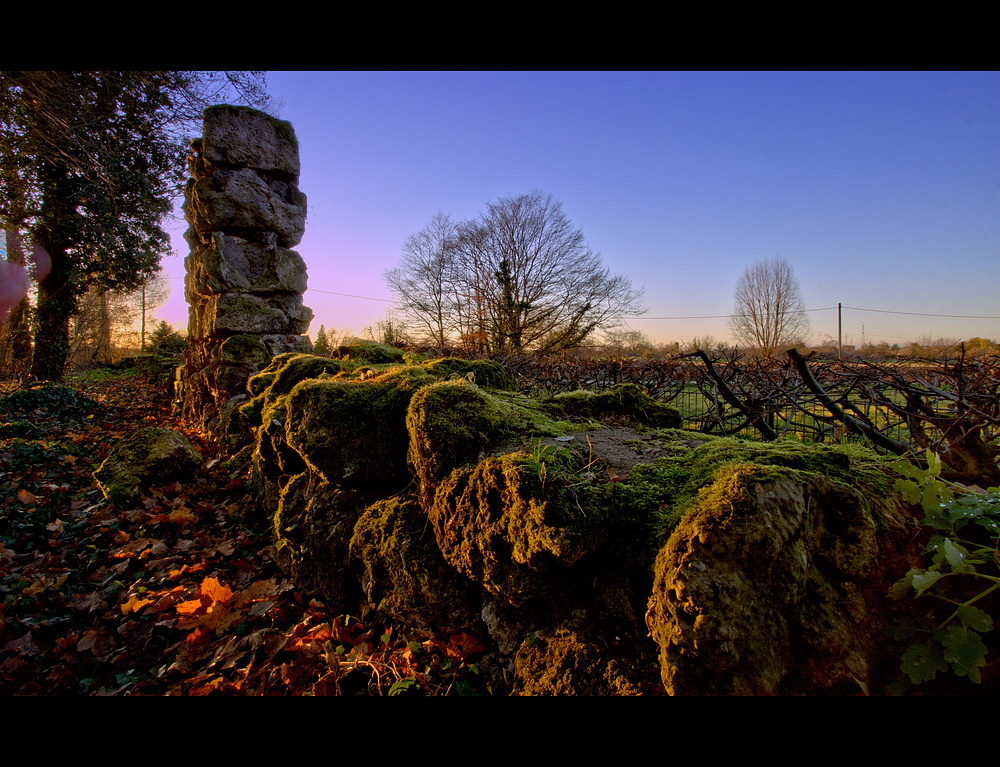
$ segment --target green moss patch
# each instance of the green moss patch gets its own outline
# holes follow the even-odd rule
[[[265,405],[290,392],[300,381],[340,372],[345,368],[341,362],[309,354],[286,353],[275,357],[267,367],[248,381],[248,392],[253,399],[240,407],[240,412],[250,425],[254,427],[261,425]]]
[[[635,384],[621,383],[604,392],[596,392],[581,390],[559,394],[543,401],[546,407],[564,415],[602,420],[625,420],[658,428],[678,428],[682,425],[679,411],[654,399]]]
[[[354,343],[340,346],[335,350],[335,354],[339,359],[377,364],[404,363],[404,352],[394,347],[372,341],[358,341]]]
[[[659,531],[668,532],[684,515],[700,489],[711,484],[717,471],[730,464],[754,465],[784,469],[784,475],[803,477],[810,474],[818,474],[844,486],[860,490],[865,497],[880,499],[890,493],[892,481],[881,458],[868,450],[854,446],[807,445],[794,441],[756,442],[727,438],[701,438],[683,430],[668,430],[655,433],[666,454],[651,463],[636,466],[621,483],[597,491],[607,494],[609,503],[621,504],[631,502],[636,509],[655,514]]]

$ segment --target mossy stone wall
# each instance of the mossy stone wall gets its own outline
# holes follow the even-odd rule
[[[876,638],[885,624],[885,584],[892,581],[917,522],[889,488],[889,478],[878,456],[858,449],[719,439],[660,425],[674,421],[641,391],[622,392],[602,408],[589,397],[583,410],[481,386],[446,361],[401,366],[342,359],[333,368],[307,355],[286,355],[250,382],[258,398],[246,408],[256,434],[253,481],[273,524],[281,563],[297,580],[349,612],[363,602],[398,621],[435,632],[472,632],[492,646],[491,662],[506,666],[515,691],[524,694],[788,694],[845,692],[858,679],[877,689],[885,658]],[[628,470],[611,468],[607,432],[635,434],[638,461]]]

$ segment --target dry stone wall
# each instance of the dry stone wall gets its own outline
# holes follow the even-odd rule
[[[254,398],[241,409],[256,433],[249,483],[273,526],[277,562],[299,586],[321,597],[330,609],[351,614],[376,609],[400,625],[444,635],[467,634],[487,647],[484,662],[505,670],[504,681],[490,691],[532,695],[829,695],[884,694],[899,675],[899,650],[885,638],[906,608],[888,597],[891,585],[915,562],[922,544],[915,513],[891,487],[893,479],[880,458],[864,450],[793,442],[755,443],[663,427],[668,409],[626,384],[603,397],[533,399],[488,385],[501,380],[495,363],[446,360],[396,365],[286,354],[249,382]]]
[[[306,287],[306,267],[300,255],[291,248],[300,242],[305,229],[306,197],[298,188],[299,167],[298,144],[291,124],[253,109],[222,105],[205,109],[202,138],[193,140],[184,212],[190,226],[185,235],[191,249],[186,261],[186,298],[189,304],[188,345],[184,364],[177,374],[176,401],[183,417],[218,433],[226,431],[227,415],[245,396],[247,380],[266,366],[275,355],[292,351],[312,351],[306,333],[313,314],[301,301]]]

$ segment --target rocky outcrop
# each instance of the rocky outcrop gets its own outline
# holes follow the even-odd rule
[[[294,247],[304,234],[306,197],[298,188],[299,163],[297,142],[291,124],[244,107],[218,106],[205,109],[203,136],[194,141],[184,211],[190,227],[185,235],[192,250],[186,260],[186,296],[189,306],[188,344],[176,386],[177,405],[186,419],[221,435],[229,429],[229,413],[243,398],[248,379],[267,365],[271,358],[283,352],[312,350],[305,334],[313,313],[301,302],[306,286],[306,266]]]
[[[658,426],[671,421],[671,410],[633,389],[568,403],[533,400],[469,380],[503,380],[500,369],[484,367],[467,377],[456,360],[406,365],[285,355],[249,382],[254,398],[241,411],[256,434],[252,481],[272,522],[280,564],[301,584],[348,612],[363,602],[408,625],[438,632],[467,632],[485,639],[519,694],[850,694],[884,684],[886,654],[879,639],[887,622],[887,586],[903,573],[915,523],[876,456],[861,449],[739,442]]]

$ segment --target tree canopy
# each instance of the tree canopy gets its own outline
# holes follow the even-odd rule
[[[616,327],[624,315],[641,313],[640,290],[634,290],[627,277],[611,274],[585,242],[582,231],[574,227],[552,196],[537,191],[488,203],[486,209],[477,219],[455,223],[443,213],[435,216],[426,228],[404,241],[401,265],[385,273],[388,288],[397,296],[403,313],[426,338],[442,346],[454,341],[489,353],[518,353],[531,350],[552,351],[581,345],[595,330]]]
[[[38,284],[38,320],[32,376],[46,381],[61,378],[68,353],[68,323],[79,297],[91,286],[119,290],[136,289],[156,270],[162,255],[169,251],[169,238],[162,227],[184,175],[184,149],[179,137],[206,104],[203,99],[221,94],[216,87],[241,82],[253,98],[261,98],[262,73],[224,73],[156,71],[126,72],[0,71],[0,223],[23,232],[49,255],[51,267]]]

